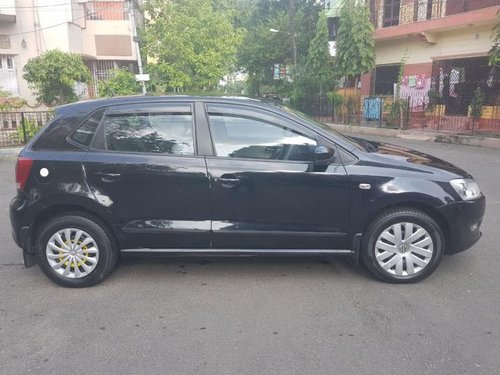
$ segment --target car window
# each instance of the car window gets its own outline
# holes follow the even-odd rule
[[[95,133],[98,126],[104,114],[104,110],[99,110],[92,115],[71,135],[70,139],[75,142],[81,145],[85,146],[89,146]]]
[[[191,113],[139,113],[137,114],[123,114],[107,116],[104,122],[106,145],[107,150],[114,151],[169,154],[176,155],[194,155],[193,138],[193,121]]]
[[[209,113],[209,121],[215,149],[217,156],[225,157],[301,161],[312,161],[314,150],[316,146],[316,141],[297,132],[282,126],[270,123],[259,119],[237,115],[231,115],[219,113]]]

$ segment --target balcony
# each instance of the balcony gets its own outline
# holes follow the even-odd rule
[[[90,1],[86,3],[86,20],[117,20],[121,21],[129,19],[129,7],[127,2],[121,1]]]
[[[500,0],[384,0],[379,7],[372,6],[372,20],[376,28],[380,28],[391,27],[416,22],[431,20],[474,11],[500,5]]]
[[[372,12],[372,20],[376,29],[374,35],[376,41],[399,39],[410,36],[416,36],[429,43],[434,43],[435,36],[442,32],[462,29],[474,25],[494,25],[497,21],[497,14],[500,10],[500,0],[393,0],[385,0],[381,7],[381,11]]]
[[[0,25],[4,24],[8,24],[15,23],[16,21],[16,7],[15,0],[2,0],[0,8]]]

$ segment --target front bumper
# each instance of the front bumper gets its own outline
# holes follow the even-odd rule
[[[480,229],[485,211],[486,199],[483,194],[479,199],[471,201],[463,201],[451,203],[437,208],[447,222],[449,232],[447,238],[445,253],[452,254],[464,251],[472,247],[480,239],[482,234]]]

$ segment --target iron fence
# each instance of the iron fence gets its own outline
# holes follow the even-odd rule
[[[9,112],[0,112],[0,147],[15,146],[21,145],[25,143],[44,125],[49,121],[53,114],[53,111],[25,111],[21,112],[15,111]]]
[[[422,95],[412,95],[402,96],[399,100],[395,100],[393,96],[364,97],[357,100],[351,99],[351,105],[346,105],[346,100],[336,106],[332,103],[323,103],[321,113],[317,107],[311,107],[305,112],[323,122],[336,123],[359,126],[414,130],[439,133],[494,136],[500,136],[500,103],[495,104],[483,105],[480,112],[474,116],[470,105],[464,114],[453,114],[448,111],[445,104],[434,103],[429,99],[428,94]]]

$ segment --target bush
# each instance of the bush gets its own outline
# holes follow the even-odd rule
[[[123,69],[114,69],[113,73],[111,78],[105,81],[99,81],[98,88],[99,96],[103,97],[119,95],[132,95],[137,94],[141,92],[141,87],[140,83],[136,81],[134,74],[125,68]]]
[[[17,126],[16,130],[17,134],[16,133],[16,138],[22,142],[27,141],[34,137],[36,134],[41,128],[36,121],[28,120],[25,119],[23,123],[18,126]],[[24,138],[24,132],[26,132],[26,140]],[[24,126],[24,131],[23,128],[23,124]]]

